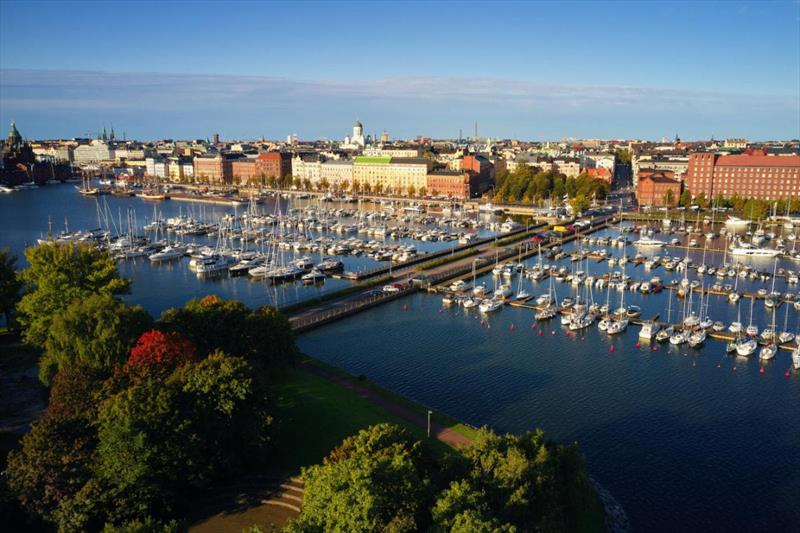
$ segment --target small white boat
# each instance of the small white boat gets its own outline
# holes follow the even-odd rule
[[[502,301],[494,298],[490,299],[484,299],[479,305],[479,311],[483,313],[487,313],[495,311],[502,307]]]
[[[688,341],[689,333],[688,331],[679,331],[675,332],[671,335],[669,340],[671,344],[676,345],[680,345],[685,343]]]
[[[643,322],[639,334],[639,339],[644,339],[649,341],[653,339],[657,334],[660,328],[659,324],[654,321],[648,320]]]
[[[774,358],[776,354],[777,350],[777,346],[773,343],[769,343],[761,348],[759,355],[760,360],[770,360]]]
[[[662,329],[657,332],[655,338],[657,342],[662,343],[668,341],[674,333],[674,329],[672,325]]]
[[[752,355],[758,347],[758,345],[754,338],[744,338],[737,342],[736,350],[737,354],[741,356],[748,357]]]
[[[608,334],[618,334],[624,332],[628,325],[628,321],[627,318],[618,318],[620,319],[613,320],[608,326],[607,330],[606,330]]]
[[[800,370],[800,345],[798,345],[792,352],[792,356],[793,368],[796,370]]]
[[[690,346],[694,348],[698,347],[703,344],[706,339],[706,330],[701,328],[694,331],[689,335],[688,342]]]

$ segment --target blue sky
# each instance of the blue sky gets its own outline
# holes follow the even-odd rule
[[[218,130],[223,138],[282,138],[295,131],[301,138],[342,137],[358,117],[369,134],[388,130],[393,137],[457,136],[460,128],[468,135],[477,120],[482,135],[539,139],[582,137],[696,138],[742,136],[754,139],[800,137],[800,2],[407,2],[306,2],[284,3],[234,2],[20,2],[0,1],[0,121],[16,120],[24,134],[31,137],[78,136],[110,123],[136,138],[205,137]]]

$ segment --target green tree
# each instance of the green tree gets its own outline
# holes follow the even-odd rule
[[[416,189],[414,185],[409,185],[407,188],[407,192],[408,196],[413,197],[416,195]]]
[[[685,188],[680,197],[680,201],[679,202],[681,206],[688,208],[691,206],[692,200],[691,194],[689,190]]]
[[[12,313],[21,296],[22,282],[16,271],[16,256],[11,255],[7,248],[0,250],[0,311],[4,316],[5,324],[10,327],[12,323]]]
[[[587,494],[593,494],[584,470],[583,462],[575,446],[561,446],[547,441],[541,431],[519,435],[497,435],[484,427],[469,447],[461,449],[468,466],[465,480],[467,485],[452,486],[440,496],[439,519],[457,516],[456,512],[462,513],[467,509],[472,509],[478,518],[492,517],[504,524],[509,524],[525,531],[569,531],[577,529],[577,520],[583,508],[589,505],[585,500]]]
[[[305,488],[302,513],[290,530],[300,531],[420,531],[426,526],[430,489],[428,470],[429,466],[420,442],[416,441],[402,428],[388,424],[380,424],[362,431],[357,435],[347,439],[325,459],[323,464],[304,469]]]
[[[10,452],[6,472],[10,490],[27,511],[38,518],[51,522],[56,521],[55,514],[61,502],[73,497],[90,478],[96,443],[96,431],[93,424],[96,419],[96,397],[102,385],[99,376],[91,370],[75,366],[65,369],[58,373],[51,388],[49,405],[41,418],[33,423],[30,431],[22,438],[20,450]]]
[[[304,178],[302,182],[303,189],[306,190],[311,190],[313,185],[311,180],[308,178]]]
[[[65,309],[54,316],[45,343],[45,351],[40,361],[39,378],[47,385],[58,370],[74,364],[78,364],[110,373],[115,367],[124,363],[127,359],[131,348],[141,334],[152,326],[152,320],[141,306],[130,307],[108,294],[95,294],[83,299],[74,301]]]
[[[570,200],[570,204],[572,208],[575,215],[582,213],[589,207],[590,203],[588,199],[582,194],[578,194]]]
[[[695,204],[701,208],[705,208],[708,207],[708,201],[704,192],[701,192],[696,196],[694,200]]]
[[[427,194],[427,190],[426,187],[421,187],[419,191],[419,195],[420,197],[425,198]]]
[[[252,312],[239,301],[224,300],[216,296],[208,296],[201,299],[190,300],[183,308],[172,308],[163,312],[159,322],[161,328],[179,333],[187,338],[196,346],[199,355],[204,356],[216,350],[229,354],[244,357],[261,369],[274,369],[293,362],[298,355],[294,335],[285,316],[273,308],[266,305]]]
[[[40,347],[44,347],[53,317],[75,301],[96,294],[117,295],[127,293],[130,281],[120,277],[115,262],[108,253],[87,244],[60,244],[54,242],[28,248],[24,251],[30,267],[22,271],[21,278],[27,285],[28,290],[17,306],[19,322],[25,327],[24,338],[27,343]]]
[[[664,194],[663,197],[663,201],[665,206],[672,206],[675,199],[674,197],[674,193],[672,189],[668,189]]]

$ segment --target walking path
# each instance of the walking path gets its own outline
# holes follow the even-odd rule
[[[390,413],[401,418],[422,429],[423,431],[427,429],[427,416],[369,387],[362,385],[350,378],[333,371],[305,362],[300,365],[307,372],[314,374],[353,392]],[[468,445],[471,441],[468,437],[432,420],[431,425],[431,435],[436,437],[439,441],[456,448]]]

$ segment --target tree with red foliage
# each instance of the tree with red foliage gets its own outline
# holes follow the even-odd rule
[[[148,373],[164,371],[168,373],[177,368],[195,359],[196,349],[192,342],[178,333],[162,332],[158,330],[153,330],[143,333],[131,351],[127,364],[129,368]]]

